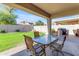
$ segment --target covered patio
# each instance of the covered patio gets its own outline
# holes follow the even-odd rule
[[[43,17],[47,19],[48,35],[49,35],[53,34],[51,32],[51,25],[52,27],[51,23],[52,25],[52,20],[53,18],[57,18],[71,15],[75,15],[79,14],[79,7],[78,9],[79,5],[79,4],[75,3],[77,4],[73,3],[72,4],[66,3],[67,4],[61,3],[63,4],[59,3],[49,3],[51,4],[47,3],[18,3],[14,4],[16,3],[13,3],[9,4],[5,4],[11,7],[18,8],[25,11],[33,14],[38,16]],[[64,46],[63,51],[66,51],[70,53],[71,54],[75,55],[79,55],[79,50],[78,52],[79,46],[78,42],[79,44],[79,37],[74,36],[70,35],[67,37],[67,39]],[[25,54],[25,49],[21,51],[12,55],[17,56],[25,56],[23,55],[27,56],[28,55],[27,51]],[[47,47],[46,50],[47,55],[51,56],[51,49],[50,51],[49,47]],[[64,54],[67,55],[69,54]]]
[[[72,57],[72,55],[76,56],[79,56],[79,43],[78,45],[79,41],[79,38],[74,36],[70,36],[66,39],[68,40],[66,41],[64,46],[63,51],[65,51],[71,54]],[[26,49],[24,49],[20,51],[17,53],[11,55],[15,56],[29,56],[28,52],[26,52]],[[48,48],[50,47],[46,48],[47,57],[48,56],[53,56],[50,49]],[[70,56],[69,54],[65,54],[65,56]],[[60,56],[61,56],[61,55],[60,54]]]

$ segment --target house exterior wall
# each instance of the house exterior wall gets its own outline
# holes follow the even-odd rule
[[[46,32],[44,33],[48,34],[48,30],[47,26],[34,26],[34,30],[41,32]]]
[[[79,29],[79,25],[77,24],[75,25],[52,25],[52,27],[50,28],[57,30],[59,28],[67,28],[65,29],[69,30],[69,34],[74,35],[73,30],[75,29]],[[39,32],[44,32],[48,34],[48,31],[47,26],[34,26],[34,30],[41,31]]]

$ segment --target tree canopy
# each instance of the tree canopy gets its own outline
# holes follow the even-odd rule
[[[39,20],[39,21],[36,22],[35,25],[44,25],[44,22],[43,22]]]
[[[17,16],[13,13],[13,10],[15,9],[11,8],[12,9],[8,8],[6,9],[6,13],[4,12],[0,12],[0,24],[16,24],[16,20],[15,20]]]

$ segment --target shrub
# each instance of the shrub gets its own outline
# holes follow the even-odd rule
[[[6,33],[6,31],[5,30],[1,30],[0,33]]]
[[[17,28],[16,32],[20,32],[19,28],[18,30]]]

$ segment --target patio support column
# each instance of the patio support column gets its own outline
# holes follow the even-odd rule
[[[50,36],[51,34],[51,19],[48,19],[47,21],[48,33]]]

